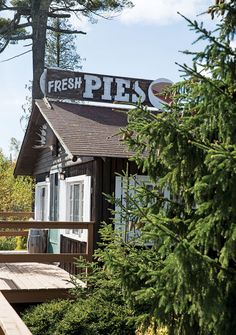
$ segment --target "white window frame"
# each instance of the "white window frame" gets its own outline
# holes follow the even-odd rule
[[[40,182],[35,185],[35,220],[39,220],[40,221],[49,221],[49,194],[50,190],[49,185],[45,180],[44,182]],[[45,210],[44,219],[42,220],[42,218],[40,216],[42,208],[41,207],[42,204],[41,199],[41,194],[43,187],[45,190],[45,203],[44,212]]]
[[[84,184],[83,196],[84,194],[83,205],[83,221],[87,222],[90,221],[91,211],[91,177],[89,176],[83,175],[79,175],[81,176],[69,177],[65,179],[66,189],[66,220],[70,222],[70,186],[73,185],[80,183]],[[62,231],[63,235],[69,238],[70,238],[84,242],[87,242],[87,229],[82,229],[79,235],[74,233],[73,232],[71,228],[69,233],[67,228]]]
[[[131,227],[133,229],[131,229],[125,225],[126,224],[122,222],[122,217],[120,216],[119,211],[121,210],[120,206],[116,204],[115,209],[115,229],[120,232],[124,240],[124,241],[128,241],[136,236],[140,234],[139,230],[135,228]],[[123,176],[118,176],[116,177],[115,186],[115,198],[121,200],[123,206],[126,206],[126,200],[124,196],[125,192],[126,183],[127,177]],[[133,186],[134,188],[136,184],[154,185],[153,184],[150,180],[149,176],[145,175],[135,175],[134,178],[136,179],[129,179],[131,189],[130,192],[131,197],[134,192]],[[170,193],[168,189],[164,189],[163,192],[164,197],[168,199],[170,198]],[[146,244],[151,244],[151,242],[150,242]]]

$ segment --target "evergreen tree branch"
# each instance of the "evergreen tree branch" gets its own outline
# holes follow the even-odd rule
[[[208,263],[212,265],[217,269],[224,272],[234,276],[236,276],[236,270],[232,268],[226,268],[222,267],[222,265],[214,259],[205,254],[203,254],[198,250],[188,241],[186,237],[184,238],[183,238],[174,232],[172,231],[163,224],[160,223],[163,222],[171,222],[172,220],[168,218],[159,218],[155,215],[154,217],[150,216],[149,217],[139,204],[134,198],[134,197],[128,195],[128,198],[130,202],[132,202],[136,209],[138,209],[139,213],[140,213],[140,217],[144,218],[148,223],[153,224],[154,220],[160,230],[166,234],[170,237],[176,242],[181,244],[186,247],[187,251],[187,252],[191,250],[193,252],[198,256],[199,256]]]
[[[221,94],[225,95],[228,99],[232,99],[232,97],[223,90],[213,82],[214,81],[210,79],[203,75],[199,72],[198,71],[191,68],[185,64],[182,65],[176,62],[174,63],[177,65],[185,71],[190,75],[193,75],[198,78],[207,82],[213,87]]]
[[[148,216],[141,206],[139,204],[134,198],[135,197],[129,196],[127,193],[126,195],[131,203],[132,201],[132,203],[139,212],[141,217],[144,218],[147,222],[152,223],[153,221],[153,217]],[[176,233],[172,231],[168,228],[160,223],[158,223],[157,222],[159,229],[172,238],[177,242],[180,242],[181,239],[180,238]],[[158,219],[156,216],[155,218],[162,222],[164,221],[168,222],[172,220],[168,218],[167,219],[165,218]]]
[[[13,20],[12,20],[7,24],[3,25],[1,29],[0,28],[0,33],[1,35],[7,33],[8,35],[10,34],[14,34],[12,33],[17,32],[17,30],[27,28],[33,25],[28,21],[27,23],[19,23],[21,18],[21,15],[17,14],[16,13]]]
[[[212,43],[216,45],[220,48],[225,50],[228,54],[235,56],[235,52],[226,44],[219,41],[219,38],[217,38],[211,34],[211,32],[206,30],[205,28],[199,26],[199,25],[196,20],[194,22],[186,17],[182,14],[179,12],[177,12],[180,16],[184,18],[190,25],[190,26],[194,27],[194,29],[201,33]]]
[[[30,16],[31,12],[31,9],[27,7],[27,8],[20,7],[22,8],[16,7],[8,7],[6,8],[1,8],[0,11],[12,11],[16,12],[16,10],[18,14],[22,16]]]

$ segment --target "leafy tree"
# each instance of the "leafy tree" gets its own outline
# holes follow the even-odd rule
[[[13,136],[10,141],[10,151],[13,155],[14,160],[16,159],[19,153],[20,149],[21,142],[15,138]]]
[[[13,175],[15,164],[6,158],[0,150],[0,192],[1,196],[0,205],[0,211],[31,211],[32,207],[32,187],[33,183],[31,178],[25,177],[18,177],[16,180]]]
[[[164,325],[168,327],[169,334],[194,335],[229,335],[234,333],[236,328],[236,224],[236,132],[235,128],[236,120],[236,52],[231,42],[235,34],[236,4],[233,0],[217,2],[207,10],[213,19],[217,15],[216,30],[209,31],[201,24],[187,20],[190,26],[198,35],[198,40],[207,42],[204,50],[192,53],[187,51],[193,58],[193,66],[181,65],[184,77],[183,81],[173,86],[172,91],[173,101],[170,107],[163,107],[162,113],[153,113],[140,105],[128,114],[129,119],[127,128],[123,130],[127,144],[135,153],[134,159],[142,170],[149,175],[154,189],[140,184],[135,190],[137,195],[131,196],[133,192],[125,191],[130,208],[122,207],[122,217],[127,219],[142,232],[141,236],[127,242],[114,240],[99,252],[99,259],[104,262],[104,268],[112,273],[119,282],[140,323],[144,328],[151,324],[157,327]],[[169,189],[170,197],[163,197],[163,189]]]
[[[16,180],[13,175],[15,166],[15,162],[7,159],[0,149],[0,192],[1,196],[0,203],[0,212],[13,211],[32,211],[33,185],[33,180],[28,177],[18,177]],[[20,237],[0,237],[0,250],[12,250],[16,248],[19,249],[25,248],[26,238]],[[18,142],[14,139],[12,139],[12,144],[15,148],[18,146]]]
[[[46,37],[47,30],[53,31],[66,34],[78,34],[85,33],[77,29],[63,29],[51,26],[48,19],[51,18],[56,18],[63,19],[71,17],[72,12],[79,16],[83,15],[92,18],[96,15],[100,15],[113,12],[119,12],[126,6],[131,6],[130,0],[79,0],[76,1],[68,0],[12,0],[9,2],[5,0],[0,0],[0,12],[13,13],[13,18],[0,17],[0,52],[3,52],[9,43],[16,43],[17,41],[28,40],[32,40],[33,64],[33,77],[32,98],[40,98],[42,95],[39,84],[39,79],[44,68]]]

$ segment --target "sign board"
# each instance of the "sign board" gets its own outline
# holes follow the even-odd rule
[[[162,92],[168,86],[172,84],[170,80],[163,78],[155,80],[156,81],[132,78],[80,72],[76,72],[54,69],[48,69],[42,74],[40,82],[42,91],[46,97],[57,99],[73,99],[83,101],[90,101],[108,103],[119,103],[134,104],[140,100],[145,105],[158,108],[161,108],[163,104],[167,104],[171,102],[170,98],[165,96]]]

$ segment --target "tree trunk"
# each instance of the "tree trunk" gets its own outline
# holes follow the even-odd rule
[[[33,54],[33,73],[32,96],[32,102],[37,98],[42,98],[43,94],[40,88],[40,77],[44,69],[46,36],[49,7],[52,0],[32,0],[32,24],[33,44],[32,48]]]

